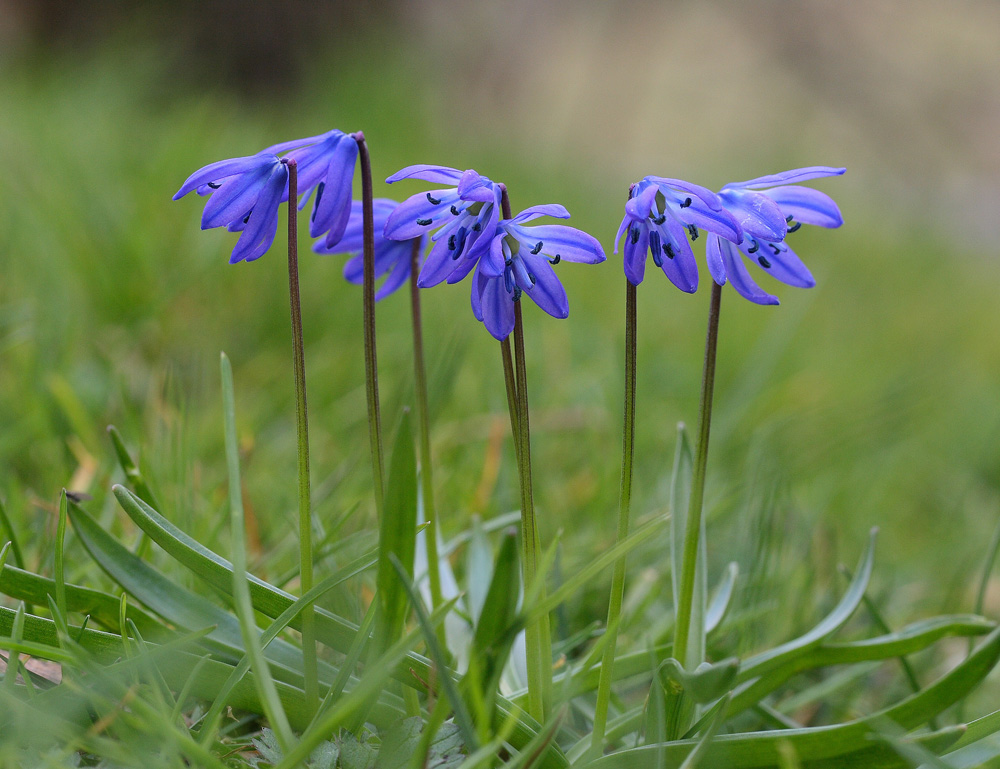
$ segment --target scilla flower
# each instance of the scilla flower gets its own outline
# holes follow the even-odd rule
[[[376,280],[385,276],[385,281],[375,295],[375,300],[381,300],[401,287],[410,278],[413,241],[397,241],[385,239],[383,232],[386,220],[399,204],[393,200],[382,198],[373,200],[374,248],[374,273]],[[328,246],[322,239],[313,245],[313,250],[320,254],[341,253],[349,254],[353,257],[345,263],[343,273],[346,280],[357,285],[363,284],[363,213],[361,201],[351,203],[350,216],[340,241],[335,246]]]
[[[696,291],[698,284],[698,266],[687,238],[696,239],[700,228],[737,242],[741,239],[741,231],[733,216],[725,210],[719,196],[706,188],[680,180],[648,176],[631,188],[625,216],[616,235],[615,254],[622,236],[626,236],[624,251],[624,270],[628,280],[637,286],[642,282],[648,253],[675,286],[688,293]]]
[[[760,304],[779,304],[778,299],[758,286],[743,263],[744,256],[781,282],[798,287],[813,287],[815,280],[806,266],[785,241],[786,235],[795,232],[805,223],[834,229],[842,225],[843,219],[835,202],[826,194],[807,187],[793,186],[797,182],[844,174],[845,168],[809,167],[726,185],[718,195],[726,208],[740,224],[744,234],[742,242],[735,244],[714,236],[709,238],[706,247],[706,261],[714,280],[721,286],[730,281],[738,293],[750,301]]]
[[[472,286],[472,306],[474,314],[498,341],[505,339],[513,329],[515,320],[514,305],[525,294],[544,311],[555,318],[566,318],[569,312],[567,295],[551,266],[563,261],[593,264],[606,260],[603,249],[595,238],[577,229],[563,225],[544,225],[525,227],[525,223],[541,216],[565,219],[571,216],[562,205],[531,206],[509,220],[499,222],[486,254],[480,260]]]
[[[443,166],[415,165],[401,170],[386,180],[389,184],[408,178],[415,178],[439,184],[454,184],[451,188],[419,193],[410,197],[394,210],[385,224],[385,237],[392,240],[407,240],[437,230],[430,238],[434,243],[419,276],[418,285],[423,288],[436,285],[446,280],[450,283],[457,283],[470,273],[478,261],[488,250],[496,232],[499,220],[502,187],[472,170],[463,172]]]

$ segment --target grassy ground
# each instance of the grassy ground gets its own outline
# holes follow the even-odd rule
[[[610,255],[604,266],[561,266],[573,309],[569,321],[554,321],[531,307],[526,311],[537,497],[545,541],[564,529],[562,568],[573,569],[613,542],[619,468],[624,279],[611,247],[626,190],[598,183],[576,163],[537,174],[533,161],[498,145],[480,149],[473,138],[433,134],[425,105],[408,100],[407,70],[388,56],[371,90],[348,69],[274,101],[181,91],[151,57],[113,51],[91,59],[8,68],[0,90],[0,254],[0,488],[31,568],[48,569],[59,488],[88,492],[105,526],[128,539],[134,536],[107,490],[116,477],[105,425],[115,423],[139,455],[170,517],[200,540],[225,551],[225,475],[217,365],[219,349],[234,361],[254,569],[272,579],[294,565],[295,458],[287,300],[280,233],[272,252],[257,263],[228,266],[231,235],[199,232],[196,201],[169,201],[186,174],[207,162],[334,126],[366,130],[378,179],[416,161],[471,166],[509,185],[515,207],[558,200],[574,213],[574,224],[599,237]],[[843,195],[833,181],[818,186],[838,197],[848,224],[840,231],[800,232],[795,243],[820,283],[810,292],[780,287],[781,308],[758,308],[725,291],[708,499],[711,570],[740,559],[747,585],[778,584],[779,619],[769,618],[763,634],[779,637],[810,619],[812,591],[837,583],[836,563],[854,561],[871,525],[883,530],[875,585],[892,598],[891,619],[970,609],[975,581],[1000,509],[1000,466],[997,462],[1000,337],[996,332],[997,261],[958,248],[898,210],[886,215],[860,194]],[[474,513],[489,518],[517,506],[517,488],[497,346],[469,312],[467,284],[424,293],[439,504],[446,536],[464,528]],[[305,326],[317,515],[329,523],[357,506],[346,527],[357,532],[371,525],[358,290],[340,279],[340,257],[303,257]],[[684,297],[655,274],[639,289],[639,417],[634,508],[638,519],[665,508],[676,422],[695,422],[708,291]],[[391,427],[412,395],[407,298],[398,294],[379,305],[379,341],[385,422]],[[71,537],[68,581],[100,584],[101,577]],[[603,615],[607,585],[596,585],[568,609],[588,621]],[[633,566],[663,563],[655,542]]]

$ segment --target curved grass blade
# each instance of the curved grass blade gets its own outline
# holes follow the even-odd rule
[[[22,552],[14,529],[10,521],[3,503],[2,498],[0,498],[0,525],[2,525],[11,546],[12,553],[15,562],[19,568],[24,568],[24,562]]]
[[[710,634],[720,627],[730,608],[735,585],[739,572],[738,562],[730,562],[714,592],[705,614],[705,631],[706,635]]]

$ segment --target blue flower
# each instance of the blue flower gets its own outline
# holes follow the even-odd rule
[[[192,191],[210,198],[205,207],[202,219],[202,229],[224,226],[231,232],[241,233],[230,259],[231,263],[256,260],[269,249],[276,234],[279,204],[288,200],[288,161],[294,159],[298,168],[298,191],[302,196],[300,208],[304,206],[313,188],[317,191],[310,227],[311,234],[315,236],[328,231],[327,243],[333,245],[342,235],[350,213],[353,170],[358,151],[355,137],[335,130],[322,135],[276,144],[254,155],[215,162],[198,170],[187,179],[172,199],[177,200]],[[282,158],[279,153],[289,153]]]
[[[375,295],[375,300],[381,300],[401,287],[410,278],[413,241],[397,241],[385,239],[383,232],[386,221],[399,204],[393,200],[382,198],[373,200],[374,250],[374,275],[377,280],[385,275],[385,281]],[[328,246],[322,239],[313,245],[313,250],[320,254],[343,253],[353,255],[345,264],[343,273],[346,280],[359,285],[363,283],[363,206],[360,200],[351,203],[350,216],[341,240],[335,246]]]
[[[706,188],[680,180],[648,176],[631,188],[626,212],[615,239],[615,254],[623,234],[627,236],[624,248],[624,271],[629,281],[635,285],[642,283],[648,253],[675,286],[688,293],[696,291],[698,284],[698,266],[687,238],[696,239],[700,228],[737,242],[742,238],[740,228],[731,214],[725,210],[719,196]]]
[[[229,231],[241,233],[230,259],[230,263],[256,260],[269,249],[276,233],[278,208],[287,192],[288,169],[276,155],[265,151],[256,155],[220,161],[201,168],[187,179],[172,199],[177,200],[192,191],[211,196],[204,209],[201,226],[204,230],[225,225]]]
[[[509,220],[500,220],[487,251],[479,261],[473,283],[471,300],[474,314],[498,341],[505,339],[513,329],[515,320],[514,305],[525,294],[544,311],[555,318],[566,318],[569,312],[568,298],[552,267],[562,261],[592,264],[604,261],[606,257],[599,242],[587,233],[565,225],[543,225],[524,227],[525,223],[543,215],[564,219],[571,216],[563,206],[554,204],[530,207]]]
[[[295,146],[285,158],[296,160],[298,171],[298,189],[301,196],[299,208],[304,208],[314,188],[316,193],[310,220],[310,235],[315,238],[326,232],[325,246],[333,247],[343,236],[352,212],[352,189],[354,169],[358,155],[358,136],[334,129],[324,134],[295,142],[290,142],[264,151],[277,151],[291,145]]]
[[[455,283],[466,277],[489,248],[498,227],[502,186],[470,169],[464,172],[443,166],[415,165],[403,169],[385,180],[390,184],[406,178],[416,178],[435,183],[457,185],[447,189],[424,192],[413,195],[397,207],[388,218],[384,233],[386,238],[393,240],[408,240],[436,229],[431,239],[434,243],[417,280],[421,289],[444,282]]]
[[[844,220],[835,202],[826,194],[807,187],[794,186],[797,182],[844,174],[845,168],[808,167],[727,185],[719,193],[719,199],[740,225],[744,235],[743,241],[735,244],[715,236],[709,237],[706,248],[706,262],[715,282],[723,286],[728,279],[739,294],[756,304],[779,304],[778,298],[760,288],[752,278],[740,255],[759,266],[779,281],[795,287],[812,287],[816,282],[807,267],[785,242],[786,235],[797,231],[802,223],[832,228],[840,227]]]

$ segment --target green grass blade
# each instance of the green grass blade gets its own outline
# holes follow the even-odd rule
[[[18,568],[24,569],[24,561],[22,551],[20,547],[16,533],[7,514],[2,498],[0,498],[0,523],[10,543],[14,560]]]
[[[232,370],[228,357],[223,352],[220,357],[225,441],[229,487],[231,534],[233,554],[233,596],[243,642],[251,668],[255,674],[258,694],[268,719],[282,749],[286,754],[294,745],[296,740],[281,703],[269,665],[264,655],[246,578],[245,531],[235,419],[235,403]],[[315,691],[318,682],[306,680],[305,689]]]
[[[55,547],[54,560],[55,602],[62,617],[67,620],[67,611],[66,590],[64,574],[64,549],[67,515],[67,491],[63,489],[60,496]]]
[[[731,601],[739,571],[738,563],[732,561],[727,567],[709,602],[704,621],[706,635],[710,634],[720,627],[731,605]]]

